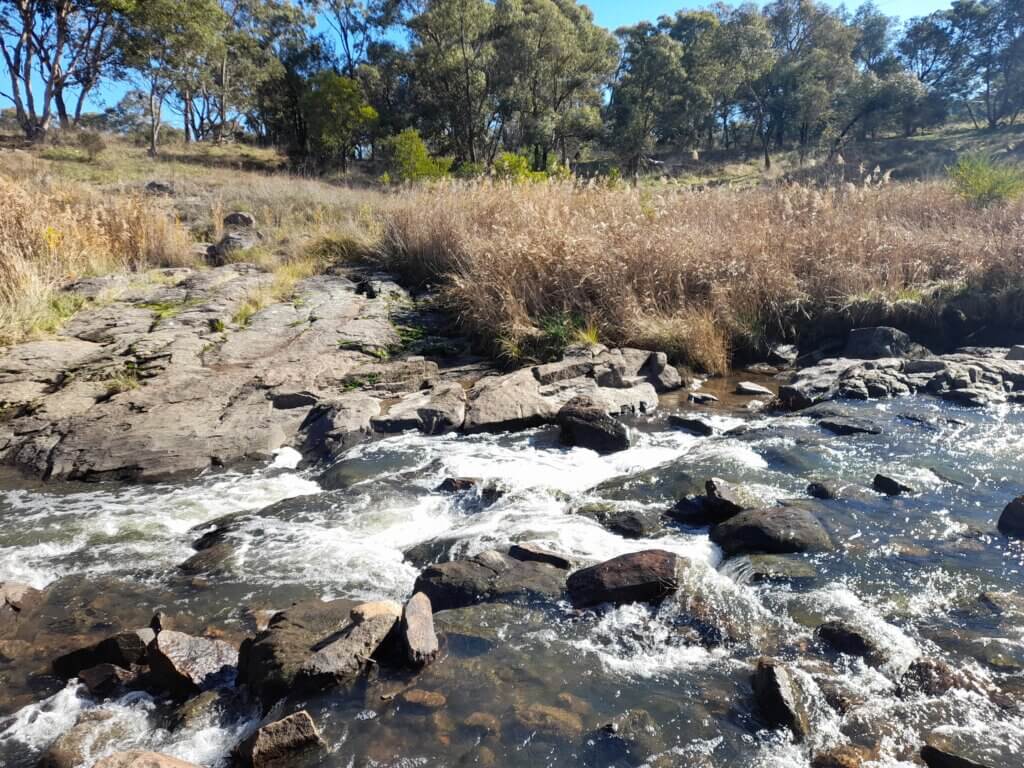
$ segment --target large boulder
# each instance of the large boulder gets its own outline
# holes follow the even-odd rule
[[[312,718],[307,711],[303,710],[289,716],[263,726],[237,747],[234,756],[234,765],[238,768],[271,768],[275,766],[287,765],[304,753],[326,747]]]
[[[568,593],[573,605],[579,608],[594,606],[606,603],[619,604],[657,601],[674,594],[680,586],[679,572],[684,563],[676,554],[662,550],[648,550],[640,552],[626,554],[600,564],[577,571],[570,576],[567,583]]]
[[[803,692],[787,668],[781,664],[769,659],[760,659],[752,679],[752,684],[756,703],[763,718],[771,727],[783,727],[789,729],[797,742],[801,742],[808,736],[810,724],[806,705],[803,699]]]
[[[928,350],[914,343],[906,333],[891,327],[856,328],[850,332],[843,355],[850,359],[871,360],[889,358],[919,358],[930,354]]]
[[[346,686],[355,682],[369,666],[374,655],[396,627],[401,615],[401,607],[394,603],[382,602],[358,606],[353,609],[350,623],[338,632],[316,644],[311,655],[302,665],[296,678],[296,684],[300,689],[314,691],[336,686]]]
[[[425,594],[429,599],[435,612],[472,605],[483,602],[514,602],[526,599],[547,599],[560,597],[565,589],[566,570],[542,562],[522,561],[494,550],[488,550],[469,559],[433,565],[426,568],[417,579],[414,590]]]
[[[129,670],[133,664],[146,664],[148,647],[155,637],[155,633],[149,627],[116,634],[93,646],[76,650],[55,659],[52,666],[55,674],[60,678],[69,679],[77,676],[84,670],[103,664],[110,664]]]
[[[400,628],[400,634],[406,662],[417,668],[423,667],[431,662],[438,656],[440,648],[434,625],[432,604],[426,594],[417,592],[406,604],[403,610]]]
[[[920,756],[922,760],[928,768],[991,768],[984,764],[962,756],[953,751],[946,744],[927,744],[921,749]]]
[[[1024,538],[1024,495],[1015,499],[1008,504],[1002,513],[998,522],[998,528],[1000,532],[1007,536],[1014,538]]]
[[[777,554],[830,551],[833,547],[830,537],[816,517],[806,510],[797,507],[781,506],[773,508],[747,510],[716,526],[711,530],[710,539],[724,550],[727,555],[764,553]]]
[[[553,421],[558,411],[558,405],[540,393],[540,384],[530,369],[524,369],[505,376],[484,378],[472,387],[467,397],[467,408],[463,429],[467,432],[487,432],[514,431],[538,426]]]
[[[220,640],[191,636],[181,632],[166,630],[157,635],[149,647],[148,658],[154,681],[176,696],[184,698],[200,692],[234,682],[238,663],[238,651],[228,643]]]
[[[560,438],[563,445],[588,448],[599,453],[612,453],[625,450],[631,446],[627,428],[588,397],[578,397],[570,401],[558,412],[557,421],[560,427]]]
[[[152,752],[138,751],[129,751],[127,752],[118,752],[108,756],[95,763],[94,768],[200,768],[194,764],[186,762],[169,756]]]
[[[349,623],[351,611],[356,603],[342,599],[327,602],[316,600],[300,603],[274,615],[267,628],[253,639],[244,643],[240,652],[238,683],[247,685],[261,702],[265,711],[293,688],[300,669],[313,652],[313,647],[320,641],[339,631]]]

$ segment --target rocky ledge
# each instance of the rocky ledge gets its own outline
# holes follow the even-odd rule
[[[650,411],[657,406],[658,392],[682,386],[682,378],[663,355],[640,350],[572,349],[563,361],[505,374],[466,354],[466,343],[450,334],[445,317],[384,276],[352,270],[331,272],[300,281],[285,301],[275,297],[275,276],[250,264],[235,263],[202,270],[166,269],[139,276],[118,275],[77,281],[65,290],[85,305],[55,337],[0,350],[0,462],[44,478],[83,480],[117,479],[148,482],[249,460],[264,460],[283,447],[297,448],[309,459],[330,458],[370,436],[414,429],[427,433],[497,431],[555,423],[564,405],[578,398],[607,416]]]

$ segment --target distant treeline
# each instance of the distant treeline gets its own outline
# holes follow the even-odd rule
[[[810,0],[777,0],[763,7],[716,5],[609,32],[595,24],[589,9],[573,0],[32,0],[0,0],[0,48],[8,76],[0,91],[26,138],[41,140],[56,123],[67,130],[83,125],[85,101],[109,80],[134,84],[122,102],[101,117],[100,128],[145,135],[154,154],[170,121],[183,126],[183,141],[220,141],[241,137],[285,149],[298,161],[325,169],[397,144],[387,138],[417,131],[433,154],[471,172],[490,167],[502,153],[518,153],[539,173],[601,152],[614,156],[626,173],[636,173],[654,149],[755,148],[769,165],[773,150],[837,153],[847,141],[886,132],[908,135],[958,116],[984,128],[1015,122],[1024,107],[1024,5],[1018,0],[958,0],[948,9],[901,24],[869,2],[852,13]]]

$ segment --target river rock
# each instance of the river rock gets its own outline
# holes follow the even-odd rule
[[[1024,496],[1020,496],[1012,501],[1006,506],[1001,515],[998,522],[998,528],[1000,532],[1009,537],[1014,538],[1024,538]]]
[[[113,664],[103,663],[78,672],[79,680],[95,698],[106,698],[136,680],[136,673]]]
[[[97,709],[83,711],[74,726],[57,738],[46,750],[38,761],[37,768],[77,768],[87,763],[90,754],[102,751],[105,745],[124,738],[126,728],[124,724],[116,720],[111,712]]]
[[[920,756],[922,760],[928,768],[991,768],[984,764],[961,756],[950,750],[950,748],[944,745],[927,744],[921,749]]]
[[[180,632],[165,630],[156,635],[149,647],[148,659],[154,680],[174,695],[183,698],[199,692],[234,682],[238,661],[238,651],[227,642],[188,635]]]
[[[808,484],[806,491],[807,495],[815,499],[822,500],[832,500],[837,498],[837,492],[829,483],[815,481]]]
[[[891,327],[856,328],[850,332],[843,355],[850,359],[870,360],[886,358],[918,358],[930,354],[928,350],[914,343],[906,333]]]
[[[634,709],[623,713],[589,735],[586,741],[593,749],[593,764],[606,766],[625,764],[647,764],[654,758],[668,750],[662,735],[660,726],[650,713],[642,709]]]
[[[352,622],[339,631],[313,646],[313,654],[301,665],[296,678],[296,686],[303,690],[315,691],[337,686],[347,686],[353,683],[369,666],[374,655],[389,637],[399,620],[400,608],[393,604],[388,605],[377,603],[360,613],[361,605],[353,609]]]
[[[700,436],[711,436],[715,434],[715,427],[707,420],[698,416],[689,416],[673,414],[668,417],[668,422],[671,426],[691,433]]]
[[[351,610],[356,604],[349,600],[342,599],[327,602],[316,600],[300,603],[276,614],[270,621],[268,629],[256,635],[254,639],[244,643],[239,655],[239,683],[247,685],[261,702],[265,711],[293,688],[300,669],[313,652],[313,647],[321,640],[335,633],[349,623]]]
[[[465,419],[466,401],[466,393],[461,384],[454,383],[423,392],[413,393],[406,396],[388,410],[386,414],[372,418],[371,423],[376,432],[391,433],[409,430],[417,430],[428,435],[441,435],[461,428]]]
[[[754,499],[746,497],[737,486],[717,478],[713,478],[705,481],[705,494],[700,496],[689,496],[679,501],[668,513],[669,517],[685,525],[698,526],[714,525],[728,520],[753,505]]]
[[[103,664],[111,664],[126,669],[131,669],[132,665],[147,663],[147,648],[156,635],[150,628],[145,628],[117,634],[93,646],[73,651],[54,660],[53,669],[57,676],[67,680],[78,675],[81,671]]]
[[[755,700],[763,718],[772,727],[783,727],[789,729],[797,742],[802,742],[809,734],[810,723],[802,691],[787,668],[781,664],[769,659],[760,659],[752,679]]]
[[[597,522],[608,531],[628,539],[650,538],[655,536],[663,529],[661,515],[655,511],[631,508],[621,508],[614,504],[598,502],[586,504],[576,509],[575,513],[581,516],[589,518]]]
[[[527,542],[510,546],[508,553],[510,557],[523,562],[534,562],[547,564],[562,570],[568,570],[572,565],[572,561],[563,555]]]
[[[540,384],[530,369],[524,369],[505,376],[484,378],[472,387],[467,396],[467,409],[463,428],[467,432],[487,432],[514,431],[538,426],[553,421],[558,411],[558,404],[541,395]]]
[[[741,381],[737,385],[735,390],[737,394],[746,396],[765,397],[775,397],[775,393],[770,389],[762,385],[757,384],[753,382]]]
[[[983,691],[983,686],[968,674],[957,670],[941,659],[921,658],[913,661],[899,680],[899,695],[906,696],[915,692],[935,697],[946,695],[950,690],[957,689]]]
[[[878,473],[873,480],[872,485],[874,490],[885,495],[892,496],[898,496],[907,493],[914,493],[914,490],[908,486],[890,477]]]
[[[29,611],[40,603],[43,598],[43,593],[26,584],[11,581],[0,583],[0,624],[4,621],[4,616],[21,614]]]
[[[658,601],[675,593],[680,585],[680,570],[685,564],[676,554],[662,550],[645,550],[647,551],[626,554],[600,564],[574,572],[568,579],[567,586],[570,599],[575,607],[582,608],[608,603],[617,604]]]
[[[578,715],[566,709],[538,704],[515,707],[514,714],[516,723],[525,733],[551,737],[556,737],[569,741],[574,741],[579,738],[583,731],[583,723]]]
[[[237,748],[234,755],[234,765],[238,768],[270,768],[277,766],[290,765],[304,753],[327,748],[312,718],[305,709],[294,714],[261,727]]]
[[[603,409],[597,406],[591,398],[581,397],[574,399],[561,408],[557,415],[557,421],[560,427],[560,439],[563,445],[587,448],[603,454],[627,450],[630,446],[628,431],[624,425],[612,417]]]
[[[495,550],[488,550],[469,559],[431,565],[422,572],[415,583],[414,591],[426,593],[435,612],[472,605],[483,602],[511,602],[540,598],[558,598],[564,592],[567,572],[546,563],[521,561]]]
[[[710,535],[711,540],[722,548],[727,555],[744,554],[779,554],[830,551],[833,547],[830,537],[816,517],[808,511],[796,507],[784,506],[772,508],[747,510],[712,528]]]
[[[777,555],[749,555],[747,559],[751,581],[755,583],[768,582],[811,583],[817,578],[818,572],[814,565],[806,560],[795,556]]]
[[[820,420],[818,423],[822,428],[839,436],[848,436],[860,434],[867,434],[876,435],[881,434],[882,430],[878,427],[866,419],[852,418],[826,418]]]
[[[811,762],[811,768],[859,768],[865,763],[877,759],[876,753],[868,748],[859,745],[847,744],[816,755]]]
[[[404,605],[400,629],[403,648],[406,662],[416,668],[422,668],[436,659],[439,654],[439,644],[434,625],[432,604],[425,593],[417,593]]]
[[[886,659],[886,654],[881,646],[863,629],[843,620],[831,620],[820,625],[816,631],[819,638],[839,653],[863,658],[873,664],[882,664]]]
[[[199,768],[199,766],[163,754],[143,751],[130,751],[126,752],[117,752],[98,761],[93,768]]]
[[[398,698],[399,702],[412,711],[423,714],[433,712],[444,708],[447,703],[447,699],[441,692],[415,688],[403,692]]]

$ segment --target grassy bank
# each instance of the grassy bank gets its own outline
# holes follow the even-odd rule
[[[958,302],[970,310],[972,297],[984,296],[982,311],[1021,322],[1019,298],[1024,276],[1024,204],[1018,203],[979,210],[958,198],[946,183],[938,181],[877,187],[717,189],[700,192],[544,184],[532,186],[454,185],[405,194],[389,217],[381,252],[386,265],[417,282],[438,282],[470,331],[509,358],[531,358],[573,335],[666,350],[678,360],[711,372],[723,372],[733,356],[759,352],[774,340],[816,337],[864,322],[893,322],[939,333],[951,314],[944,308]]]

